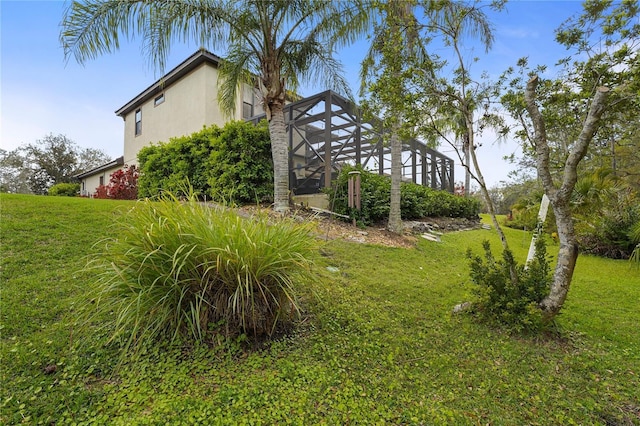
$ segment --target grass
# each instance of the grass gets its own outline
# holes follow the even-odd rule
[[[336,241],[325,244],[315,264],[324,281],[316,297],[305,300],[306,316],[296,332],[257,351],[244,351],[240,342],[234,341],[215,351],[201,347],[187,353],[179,347],[147,347],[142,356],[114,370],[119,353],[100,332],[78,331],[75,324],[79,308],[78,297],[94,278],[83,269],[85,253],[94,241],[107,236],[117,208],[130,202],[8,195],[1,195],[2,268],[0,372],[0,424],[94,423],[131,424],[512,424],[640,424],[640,271],[627,262],[581,256],[565,308],[558,320],[561,338],[519,337],[473,323],[470,318],[450,315],[452,305],[468,299],[470,292],[465,248],[480,252],[482,239],[489,238],[496,251],[500,244],[491,231],[479,230],[445,235],[441,244],[422,240],[414,250],[377,247]],[[506,228],[516,259],[524,259],[528,246],[527,234]],[[54,374],[44,374],[43,367],[57,365]]]
[[[311,258],[318,248],[311,227],[288,219],[271,224],[267,215],[261,215],[248,219],[242,218],[234,210],[202,205],[194,196],[183,202],[167,194],[157,200],[144,200],[135,204],[111,231],[115,234],[100,242],[90,268],[97,276],[96,285],[90,287],[88,299],[95,300],[96,309],[88,311],[113,335],[112,339],[126,341],[123,353],[129,355],[144,344],[163,340],[189,342],[216,342],[244,334],[254,337],[268,335],[291,325],[299,317],[298,294],[314,280],[310,272]]]

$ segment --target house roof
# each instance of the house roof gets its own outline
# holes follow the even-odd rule
[[[145,102],[161,93],[163,88],[172,84],[199,66],[203,63],[210,63],[217,67],[220,63],[222,59],[216,55],[204,49],[200,49],[147,88],[120,108],[115,111],[116,115],[124,118],[128,113],[136,109]]]
[[[83,179],[99,173],[103,172],[112,168],[115,168],[124,165],[124,156],[121,156],[110,162],[97,167],[88,171],[73,176],[78,179]]]

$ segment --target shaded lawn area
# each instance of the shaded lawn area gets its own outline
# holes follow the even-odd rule
[[[104,335],[95,328],[79,330],[74,321],[82,304],[80,297],[93,281],[82,268],[91,245],[107,234],[119,208],[130,206],[130,202],[1,194],[1,270],[0,423],[203,424],[640,424],[640,271],[626,262],[581,256],[566,306],[557,323],[563,338],[519,337],[473,323],[470,318],[450,315],[452,306],[469,298],[470,290],[465,252],[468,246],[480,253],[482,239],[490,239],[496,252],[500,243],[491,231],[481,230],[446,234],[441,244],[422,240],[415,249],[388,248],[336,241],[325,243],[317,260],[317,269],[323,278],[316,297],[306,297],[307,316],[296,332],[256,351],[245,351],[237,341],[215,350],[155,347],[115,371],[118,349],[104,344]],[[517,260],[525,258],[529,240],[524,231],[506,230]],[[54,374],[44,374],[44,366],[57,365]],[[338,268],[340,272],[329,272],[327,266]]]

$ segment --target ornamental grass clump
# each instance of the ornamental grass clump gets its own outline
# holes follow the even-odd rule
[[[267,215],[244,219],[231,209],[210,206],[200,203],[193,197],[183,203],[168,194],[157,201],[140,201],[124,215],[113,229],[113,236],[105,241],[102,251],[90,265],[98,271],[96,303],[96,314],[108,329],[112,340],[120,341],[127,347],[137,347],[147,342],[167,341],[216,343],[222,338],[244,335],[250,338],[269,336],[291,324],[300,315],[299,295],[312,283],[311,258],[315,244],[308,227],[284,219],[270,224]]]

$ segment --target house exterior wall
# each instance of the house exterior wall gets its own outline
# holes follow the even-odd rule
[[[231,119],[242,119],[242,101],[238,100],[235,113],[231,117],[227,117],[222,113],[218,104],[218,95],[217,84],[218,72],[216,67],[209,63],[205,62],[174,83],[166,87],[163,91],[127,113],[124,118],[124,163],[130,165],[137,164],[137,155],[141,148],[153,143],[166,142],[172,137],[184,136],[200,130],[205,125],[222,125]],[[141,115],[141,133],[136,136],[136,112],[139,108]],[[156,104],[156,99],[161,95],[165,96],[163,102]]]
[[[101,183],[101,177],[104,185],[108,185],[111,175],[118,170],[122,168],[121,164],[108,169],[102,170],[98,173],[82,178],[80,182],[80,195],[84,197],[88,197],[93,198],[100,183]]]
[[[112,167],[110,162],[92,171],[78,175],[81,185],[81,196],[92,196],[100,183],[100,177],[107,184],[112,173],[126,165],[138,165],[137,156],[141,149],[154,143],[167,142],[172,138],[191,134],[200,130],[205,126],[214,125],[222,126],[229,121],[246,119],[263,113],[259,91],[247,84],[243,84],[235,103],[235,110],[229,115],[223,114],[218,103],[218,66],[220,58],[206,51],[198,51],[115,112],[124,120],[124,155],[118,159],[119,165]]]

